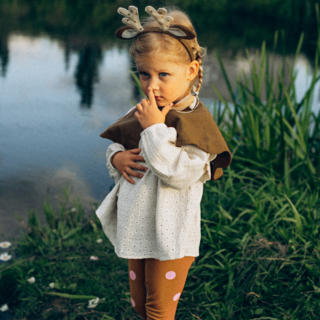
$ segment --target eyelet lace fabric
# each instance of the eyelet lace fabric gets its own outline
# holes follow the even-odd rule
[[[140,154],[144,157],[145,162],[137,162],[149,169],[142,178],[130,177],[135,181],[135,185],[130,183],[113,167],[111,160],[114,154],[119,151],[124,151],[124,147],[120,144],[116,143],[111,144],[107,151],[107,165],[110,175],[115,181],[115,186],[102,203],[96,212],[101,222],[104,232],[114,246],[116,254],[120,257],[127,259],[134,259],[153,258],[161,261],[181,258],[185,256],[199,256],[199,249],[201,237],[201,219],[200,204],[203,192],[203,183],[210,179],[210,161],[217,156],[205,152],[195,145],[188,145],[176,148],[177,131],[173,128],[169,128],[164,124],[156,124],[142,131],[139,146],[142,150]]]

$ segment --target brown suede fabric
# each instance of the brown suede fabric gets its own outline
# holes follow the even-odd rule
[[[177,131],[177,139],[176,146],[179,147],[190,144],[196,145],[206,152],[218,155],[210,164],[211,168],[211,180],[218,180],[223,174],[222,168],[228,167],[231,162],[231,153],[218,127],[214,121],[212,115],[203,104],[199,100],[199,105],[191,112],[186,113],[178,112],[172,108],[166,116],[165,124],[169,127],[174,127]],[[118,143],[122,144],[126,150],[137,148],[139,147],[140,135],[143,129],[134,115],[136,108],[135,108],[106,129],[100,136]]]

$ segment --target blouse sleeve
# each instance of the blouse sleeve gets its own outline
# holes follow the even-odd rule
[[[151,126],[144,130],[141,134],[140,146],[142,151],[141,154],[144,158],[149,168],[166,184],[171,187],[179,190],[188,188],[193,184],[198,181],[204,182],[210,179],[210,161],[217,156],[206,152],[194,145],[189,145],[181,147],[176,147],[175,145],[177,138],[177,132],[173,127],[168,128],[165,124],[160,123]]]
[[[117,152],[121,151],[125,151],[125,149],[122,144],[116,143],[112,143],[108,148],[106,154],[106,158],[107,162],[106,164],[109,171],[109,176],[115,180],[115,182],[116,184],[121,177],[121,173],[113,166],[112,161],[113,157]]]

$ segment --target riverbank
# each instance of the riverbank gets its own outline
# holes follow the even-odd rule
[[[320,218],[320,159],[320,111],[316,114],[310,110],[318,75],[320,40],[315,59],[315,70],[308,90],[301,100],[297,100],[294,83],[295,73],[289,64],[284,64],[275,81],[265,43],[255,59],[250,60],[251,71],[250,75],[240,74],[235,87],[231,87],[224,66],[220,65],[228,85],[233,107],[221,95],[213,110],[213,115],[229,146],[233,156],[231,166],[226,169],[222,178],[205,184],[202,202],[200,255],[190,269],[184,290],[179,300],[176,319],[264,319],[317,320],[320,313],[320,245],[319,240]],[[8,306],[6,313],[14,313],[14,319],[139,319],[131,305],[128,279],[127,260],[116,257],[113,247],[102,231],[101,226],[93,210],[87,218],[80,202],[70,203],[66,192],[65,200],[57,212],[47,203],[44,208],[47,223],[41,226],[37,216],[33,211],[25,223],[27,231],[14,252],[6,250],[12,257],[0,265],[0,306]],[[262,89],[266,93],[267,100],[261,100]],[[302,36],[297,49],[298,55],[303,40]]]
[[[317,319],[320,312],[319,300],[320,252],[319,236],[320,220],[320,203],[317,192],[307,187],[302,190],[300,186],[292,186],[292,193],[287,196],[284,183],[255,170],[245,169],[236,173],[231,166],[219,181],[206,183],[202,206],[202,237],[199,256],[191,267],[184,290],[178,304],[177,319],[264,319],[270,317],[277,319]],[[31,213],[27,224],[28,232],[20,241],[14,253],[9,248],[5,251],[12,255],[11,259],[0,265],[0,307],[8,304],[7,314],[14,313],[14,319],[139,319],[131,305],[128,278],[127,261],[116,256],[112,245],[103,233],[100,223],[94,213],[86,220],[81,204],[69,206],[66,202],[59,212],[53,212],[48,204],[45,208],[47,224],[41,226],[35,214]]]

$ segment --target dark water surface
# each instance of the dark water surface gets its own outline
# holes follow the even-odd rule
[[[43,201],[49,198],[54,202],[60,199],[62,186],[71,186],[71,198],[80,197],[86,208],[91,208],[93,202],[100,203],[113,185],[105,164],[105,153],[110,141],[100,138],[99,134],[112,123],[125,114],[138,99],[137,90],[129,72],[131,62],[126,49],[119,49],[116,44],[105,46],[84,45],[72,48],[61,41],[52,39],[47,36],[31,36],[20,33],[10,33],[6,41],[7,59],[2,48],[2,64],[0,80],[0,241],[7,240],[12,236],[16,236],[22,227],[15,217],[17,213],[26,223],[29,210],[33,209],[42,213]],[[213,50],[209,50],[204,65],[204,83],[199,97],[207,106],[211,105],[216,97],[209,83],[214,83],[224,96],[228,96],[226,88]],[[239,71],[249,72],[250,68],[243,51],[236,52],[225,50],[222,54],[225,67],[233,83]],[[298,73],[296,85],[298,98],[302,96],[306,89],[310,80],[310,64],[304,55],[300,55],[296,65]],[[319,84],[314,99],[313,110],[319,110]],[[273,54],[273,59],[281,61],[281,57]]]
[[[90,105],[81,102],[85,93],[77,85],[76,73],[80,70],[83,57],[79,54],[70,54],[68,64],[65,60],[64,50],[57,42],[44,37],[34,38],[18,35],[12,35],[9,40],[10,60],[5,76],[0,79],[0,202],[1,231],[11,235],[15,234],[18,225],[15,221],[13,214],[17,213],[25,219],[28,209],[42,209],[43,200],[48,196],[54,197],[61,192],[61,187],[71,185],[72,195],[80,196],[84,203],[103,199],[112,184],[105,166],[105,151],[110,142],[98,136],[102,131],[126,112],[131,107],[132,83],[128,72],[129,64],[126,52],[113,48],[104,51],[100,66],[99,80],[93,85],[94,97]],[[88,76],[85,70],[83,75],[77,77],[85,81]]]

